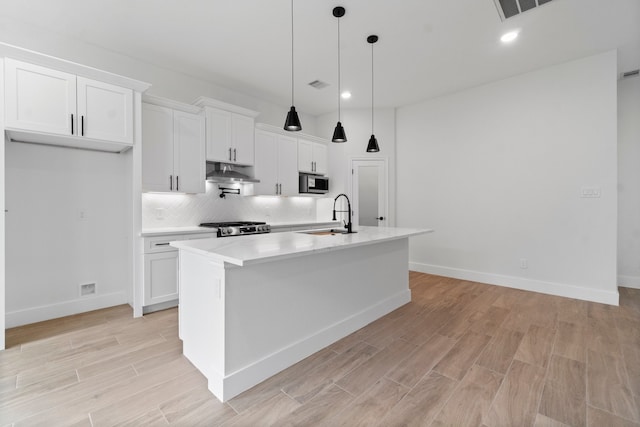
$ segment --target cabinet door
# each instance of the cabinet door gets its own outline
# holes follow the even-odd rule
[[[313,154],[314,168],[314,172],[318,174],[323,174],[323,175],[327,173],[327,146],[323,144],[319,143],[313,143]]]
[[[173,110],[169,108],[143,103],[142,108],[142,187],[143,191],[169,192],[175,189],[173,167],[174,169],[174,155],[173,140],[174,136],[173,123]]]
[[[313,172],[312,168],[313,154],[313,142],[309,141],[298,139],[298,168],[300,172],[307,172],[309,173]]]
[[[143,305],[146,306],[178,299],[178,251],[171,251],[144,255],[144,292]]]
[[[133,90],[81,77],[77,77],[77,109],[80,121],[78,125],[79,134],[89,138],[133,144]]]
[[[5,59],[5,91],[6,126],[12,128],[64,135],[71,135],[76,133],[72,126],[72,121],[77,121],[76,110],[76,76],[74,75],[46,68],[9,59]]]
[[[234,113],[232,116],[232,136],[233,162],[242,165],[254,165],[254,133],[254,119],[250,117],[239,115]]]
[[[213,108],[206,108],[206,157],[207,161],[227,162],[232,162],[231,135],[232,131],[231,124],[231,113],[226,111],[220,110]]]
[[[204,118],[200,115],[174,110],[173,117],[174,171],[176,175],[175,190],[180,192],[193,193],[205,193],[205,168],[206,164],[205,157],[205,127]]]
[[[278,181],[280,185],[281,192],[280,194],[285,196],[298,195],[299,191],[299,176],[297,164],[298,153],[297,152],[298,148],[297,139],[295,138],[284,136],[278,136]]]
[[[276,195],[278,191],[276,186],[278,183],[278,135],[269,132],[257,131],[255,138],[255,162],[254,171],[255,177],[261,181],[254,184],[254,195]]]

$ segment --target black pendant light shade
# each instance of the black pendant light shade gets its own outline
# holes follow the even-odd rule
[[[380,151],[376,137],[372,134],[369,140],[366,151],[369,152],[378,152]]]
[[[284,127],[284,130],[289,131],[300,131],[302,128],[298,115],[295,109],[294,102],[294,35],[293,0],[291,0],[291,91],[292,105],[287,115]]]
[[[371,35],[367,37],[367,42],[371,44],[371,52],[372,64],[371,71],[372,75],[371,79],[372,91],[372,105],[371,109],[372,125],[372,133],[367,146],[366,151],[369,152],[380,152],[378,142],[374,134],[374,91],[373,54],[373,46],[378,40],[378,35]]]
[[[285,130],[290,131],[299,131],[302,129],[301,125],[295,106],[291,106],[290,110],[287,115],[284,127]]]
[[[345,8],[338,6],[333,9],[333,16],[338,18],[337,32],[338,52],[338,121],[333,133],[332,142],[337,143],[347,142],[346,134],[340,120],[341,119],[340,100],[341,93],[340,82],[340,28],[339,19],[345,15]]]
[[[340,121],[338,121],[333,133],[332,142],[340,143],[345,142],[347,141],[346,134],[344,129]]]

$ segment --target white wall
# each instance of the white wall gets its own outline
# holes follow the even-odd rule
[[[618,284],[622,286],[640,288],[640,77],[635,77],[624,79],[618,82],[618,180],[619,209],[618,214]]]
[[[616,267],[617,165],[616,52],[606,53],[559,65],[399,109],[397,113],[398,226],[435,228],[435,233],[412,239],[410,253],[411,267],[417,270],[583,299],[617,304]],[[601,198],[580,198],[582,186],[600,187]],[[520,268],[522,258],[527,260],[528,268]]]
[[[239,220],[264,221],[270,223],[281,222],[316,221],[316,199],[311,197],[240,196],[228,195],[223,199],[219,197],[220,192],[216,184],[206,182],[206,194],[171,194],[145,193],[142,197],[142,223],[143,229],[168,227],[194,226],[204,222]]]
[[[20,143],[7,142],[5,170],[6,178],[6,313],[7,327],[28,323],[127,302],[126,294],[131,282],[129,230],[130,201],[127,189],[131,181],[126,155],[105,153]],[[80,297],[79,286],[86,283],[96,283],[96,296]]]
[[[331,219],[331,215],[334,197],[341,193],[347,193],[351,198],[351,188],[348,189],[351,158],[387,158],[389,167],[389,225],[393,226],[395,222],[395,190],[396,138],[395,109],[389,108],[376,108],[375,113],[375,126],[374,131],[379,144],[380,151],[376,153],[367,153],[366,149],[371,133],[371,109],[343,109],[341,113],[341,120],[348,139],[346,143],[328,143],[328,162],[329,166],[328,175],[330,179],[330,198],[318,202],[318,220]],[[318,136],[331,140],[337,120],[337,113],[333,113],[317,117],[317,126]]]

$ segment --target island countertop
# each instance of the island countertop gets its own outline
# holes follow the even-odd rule
[[[422,229],[387,227],[370,227],[360,226],[356,233],[348,234],[322,235],[313,235],[298,231],[252,235],[224,238],[214,238],[172,242],[171,246],[184,250],[201,254],[223,262],[241,266],[308,255],[314,252],[322,252],[373,244],[380,242],[406,238],[432,232],[432,229]]]

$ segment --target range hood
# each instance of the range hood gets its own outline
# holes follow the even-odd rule
[[[207,162],[206,167],[206,179],[208,182],[221,183],[256,183],[261,181],[248,175],[245,171],[245,167],[225,163],[213,162]]]

